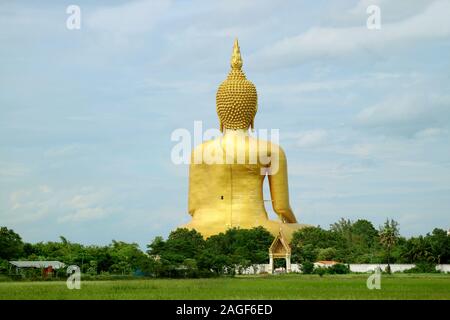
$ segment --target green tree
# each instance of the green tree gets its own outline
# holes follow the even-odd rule
[[[427,234],[426,238],[427,238],[430,244],[430,249],[435,261],[437,264],[446,263],[450,263],[450,237],[444,229],[435,228],[431,234]]]
[[[274,238],[267,230],[262,227],[248,229],[238,229],[234,228],[228,230],[224,233],[212,236],[206,240],[206,245],[207,253],[202,258],[202,265],[209,261],[211,269],[218,273],[226,273],[230,274],[234,273],[235,269],[242,270],[247,267],[261,263],[265,263],[269,260],[268,253],[268,249]]]
[[[332,247],[328,247],[328,248],[319,249],[318,252],[317,256],[317,260],[321,261],[326,260],[334,260],[336,256],[336,249]]]
[[[187,259],[196,259],[198,255],[205,247],[205,241],[200,233],[194,230],[189,230],[182,227],[171,232],[168,238],[162,246],[159,239],[156,243],[154,241],[150,247],[149,254],[153,256],[158,255],[176,265],[182,264]]]
[[[113,264],[114,264],[114,260],[112,256],[110,251],[111,251],[109,247],[101,247],[93,246],[88,249],[90,253],[94,258],[95,256],[95,260],[97,263],[97,273],[108,272]]]
[[[87,273],[91,275],[96,275],[97,273],[97,261],[93,260],[92,259],[89,263],[88,270],[87,268]]]
[[[362,219],[359,219],[352,224],[352,228],[353,238],[357,237],[361,239],[362,241],[363,246],[370,248],[371,248],[377,244],[378,238],[378,232],[370,221]]]
[[[109,252],[114,263],[111,265],[109,271],[114,272],[112,273],[128,274],[140,268],[142,259],[146,258],[145,254],[140,250],[137,243],[128,243],[121,241],[117,241],[113,240],[111,245],[109,247]]]
[[[332,274],[345,274],[350,273],[350,269],[348,265],[339,263],[334,265],[333,265],[328,268],[327,269],[327,273]]]
[[[23,253],[23,249],[24,245],[20,236],[11,229],[9,229],[6,227],[0,227],[0,259],[8,260],[17,258],[21,257]]]
[[[314,263],[310,261],[305,261],[301,264],[300,268],[303,274],[312,274],[314,271]]]
[[[320,249],[331,248],[335,248],[336,252],[335,256],[339,258],[340,252],[342,254],[343,249],[342,244],[343,241],[339,234],[335,232],[321,229],[320,227],[307,227],[294,232],[290,245],[291,245],[292,255],[292,262],[298,262],[309,261],[313,262],[317,259],[317,255]]]
[[[291,241],[291,245],[296,245],[300,244],[302,245],[311,244],[319,248],[336,247],[337,242],[343,241],[337,234],[331,231],[325,230],[319,227],[306,227],[294,232],[293,237]]]
[[[26,259],[27,258],[32,255],[35,254],[33,245],[29,243],[24,243],[23,250],[23,255]]]
[[[131,273],[132,271],[132,267],[130,263],[126,261],[118,261],[118,262],[114,264],[110,267],[110,271],[113,273],[124,275],[127,275]]]
[[[221,253],[214,250],[210,248],[207,248],[201,252],[198,258],[198,268],[204,272],[214,272],[214,274],[219,275],[226,273],[233,272],[233,264],[230,256]]]
[[[186,259],[182,264],[185,269],[185,276],[190,278],[194,278],[198,276],[198,270],[197,261],[194,259]]]
[[[409,262],[414,263],[425,263],[423,262],[430,263],[434,261],[432,249],[430,241],[425,237],[419,236],[417,237],[413,237],[407,240],[404,247],[404,251],[403,255]]]
[[[391,220],[387,219],[383,226],[380,229],[379,236],[381,245],[387,250],[388,273],[390,273],[390,262],[391,252],[399,237],[399,232],[398,223],[392,219]]]
[[[148,250],[147,251],[148,254],[153,256],[155,257],[159,256],[164,252],[165,244],[163,237],[159,236],[157,236],[152,242],[151,244],[147,245]]]
[[[352,220],[342,218],[337,222],[335,223],[330,226],[330,230],[337,233],[341,235],[343,239],[345,239],[348,243],[352,243],[352,233],[353,225],[351,221]]]

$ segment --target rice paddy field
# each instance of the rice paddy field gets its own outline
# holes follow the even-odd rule
[[[366,285],[368,274],[328,275],[321,277],[314,275],[289,274],[289,275],[240,276],[232,278],[195,279],[149,279],[98,281],[81,281],[81,288],[69,290],[65,281],[36,281],[0,282],[0,299],[11,299],[15,300],[30,299],[132,299],[136,300],[149,299],[175,299],[179,300],[226,299],[357,299],[376,299],[380,300],[403,299],[450,299],[450,275],[444,274],[403,274],[383,275],[381,279],[381,288],[369,290]]]

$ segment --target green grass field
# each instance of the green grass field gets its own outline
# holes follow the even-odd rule
[[[263,276],[247,276],[231,278],[199,279],[158,279],[136,280],[96,281],[82,281],[80,290],[68,290],[64,281],[30,282],[0,282],[0,299],[450,299],[450,275],[438,274],[416,275],[408,274],[382,275],[381,290],[369,290],[366,286],[367,275],[356,274],[346,275],[326,275],[321,278],[316,275],[293,275]]]

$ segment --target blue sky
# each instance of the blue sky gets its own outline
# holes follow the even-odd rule
[[[170,152],[175,143],[169,138],[176,128],[193,129],[194,120],[203,120],[204,128],[218,128],[215,106],[215,89],[226,76],[234,38],[239,37],[246,75],[256,85],[259,96],[259,109],[255,120],[256,128],[280,128],[280,143],[287,153],[291,204],[299,222],[327,227],[341,217],[372,220],[377,227],[388,217],[399,221],[402,234],[409,236],[429,232],[435,227],[450,228],[450,58],[450,0],[282,1],[139,1],[1,1],[0,11],[0,223],[20,233],[27,242],[57,240],[59,235],[87,244],[106,244],[112,239],[139,243],[142,247],[157,235],[166,236],[171,230],[188,221],[187,206],[188,167],[171,163]],[[67,6],[72,4],[81,7],[81,30],[66,29]],[[368,30],[366,8],[371,4],[379,5],[381,12],[381,30]]]

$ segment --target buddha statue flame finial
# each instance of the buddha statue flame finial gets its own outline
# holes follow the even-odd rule
[[[241,70],[243,63],[241,56],[238,40],[236,37],[234,44],[232,57],[231,62],[231,68]]]
[[[233,51],[231,61],[231,69],[226,80],[222,82],[218,89],[216,96],[216,108],[220,122],[220,129],[222,132],[224,128],[232,130],[254,128],[254,118],[257,111],[257,93],[255,85],[247,79],[242,69],[243,63],[237,38],[234,43]]]

